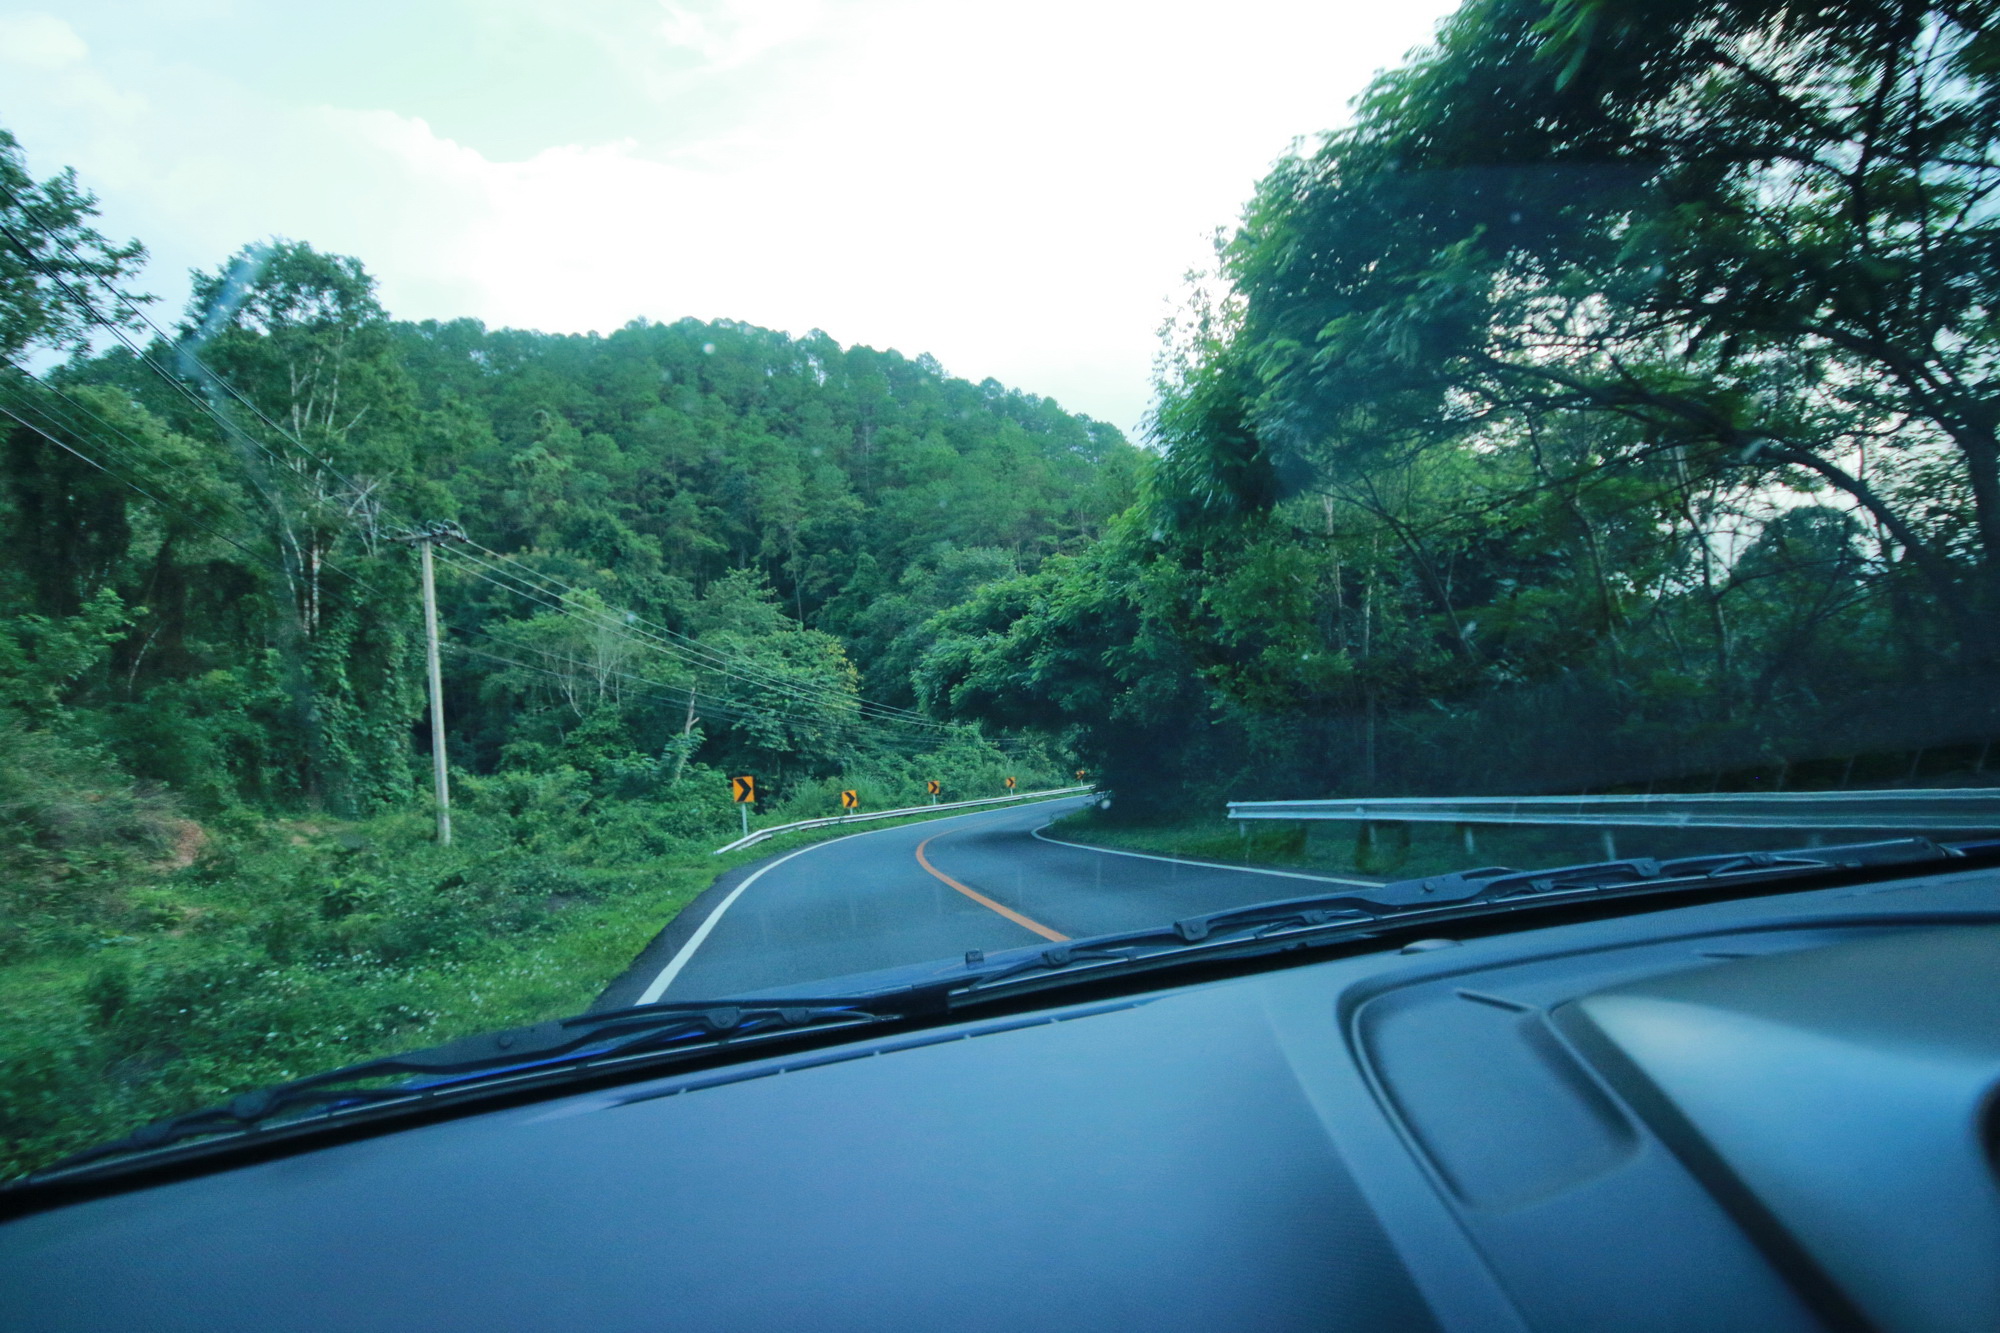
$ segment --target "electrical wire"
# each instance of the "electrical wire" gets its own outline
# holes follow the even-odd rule
[[[511,641],[488,632],[459,626],[460,630],[511,648],[589,671],[676,692],[676,696],[644,695],[640,697],[678,706],[689,697],[701,702],[706,714],[740,722],[772,715],[800,725],[836,725],[842,719],[810,716],[779,709],[753,710],[734,700],[622,670],[607,670],[597,665]],[[201,530],[234,547],[258,564],[268,564],[268,559],[239,540],[194,517],[185,507],[166,499],[82,451],[16,411],[14,406],[0,404],[1,414],[167,510],[178,513]],[[561,679],[569,679],[562,673],[521,661],[450,644],[456,650]],[[932,744],[905,737],[876,737],[876,742],[906,748]],[[55,422],[52,416],[43,415],[44,422],[73,429],[73,423]]]
[[[805,726],[826,726],[831,719],[797,714],[778,709],[753,710],[725,697],[707,694],[691,686],[685,686],[556,653],[485,632],[458,626],[459,631],[526,654],[571,666],[591,674],[674,691],[672,696],[635,691],[621,692],[620,697],[637,697],[680,708],[692,698],[699,706],[697,717],[723,715],[721,720],[741,722],[777,717]],[[566,681],[574,678],[567,673],[502,655],[484,652],[453,641],[452,650]],[[916,738],[873,734],[873,743],[918,754],[935,747],[936,742]]]
[[[244,407],[269,428],[355,492],[361,489],[360,483],[315,454],[293,432],[271,418],[257,404],[209,367],[192,349],[182,345],[181,354],[202,372],[205,379]],[[281,467],[285,461],[263,444],[221,416],[212,405],[194,397],[181,380],[122,337],[122,331],[96,314],[93,306],[54,274],[43,268],[45,274],[125,343],[143,362],[187,396],[226,429],[241,434]],[[671,640],[677,640],[724,666],[734,661],[753,676],[763,674],[760,669],[626,611],[626,623],[641,625]],[[109,295],[166,342],[173,343],[173,338],[152,319],[143,306],[101,275],[93,275]],[[573,595],[577,588],[531,567],[517,558],[468,539],[468,543],[498,560],[521,565],[531,577]],[[862,699],[861,706],[884,716],[901,716],[918,724],[935,727],[941,724],[913,710]],[[32,216],[32,211],[19,196],[0,184],[0,190],[15,207]],[[53,240],[81,265],[85,261],[72,245],[52,232]],[[0,224],[2,231],[33,264],[32,254],[17,236]],[[765,675],[769,684],[784,685],[778,678]],[[415,527],[406,520],[402,526]]]
[[[546,587],[532,588],[502,581],[517,577],[502,567],[454,547],[439,550],[451,562],[466,562],[459,566],[469,575],[554,610],[647,642],[665,654],[698,669],[720,674],[754,688],[773,690],[791,696],[801,702],[857,706],[865,717],[884,725],[900,725],[942,731],[950,726],[918,715],[883,716],[870,710],[884,706],[827,687],[788,680],[760,667],[749,673],[737,668],[738,659],[718,654],[698,654],[645,628],[649,622],[608,612],[600,613],[572,605],[568,599],[579,594],[573,588],[564,593]]]
[[[763,713],[772,713],[803,722],[823,722],[824,718],[814,718],[772,705],[750,701],[750,706]],[[919,737],[913,735],[894,738],[899,742],[920,745],[935,745],[951,734],[954,729],[945,724],[938,724],[939,735]],[[724,702],[727,706],[742,712],[743,701],[729,702],[729,696],[709,694],[696,690],[707,698]],[[801,699],[795,697],[792,702],[821,707],[827,706],[825,700],[819,697],[808,697]],[[835,696],[835,707],[843,710],[855,706],[851,696]],[[696,687],[673,684],[642,678],[657,686],[683,691]],[[508,642],[485,630],[469,630],[460,625],[461,631],[479,634],[503,643]],[[857,712],[855,721],[864,723],[871,720]],[[522,645],[512,644],[525,651],[540,652],[544,650],[527,648]],[[560,609],[540,598],[531,598],[555,609]],[[595,665],[580,663],[575,664],[595,670]],[[607,624],[606,628],[619,629],[615,624]],[[636,642],[627,637],[625,642]],[[885,732],[883,739],[891,738]],[[480,575],[475,572],[475,577],[484,577]]]
[[[128,466],[181,471],[181,465],[146,448],[106,417],[44,382],[27,379],[66,410],[59,416],[44,405],[28,404],[17,399],[15,405],[35,413],[45,422],[79,436],[95,434],[77,420],[81,416],[124,441],[128,448],[122,449],[97,434],[96,443]],[[47,430],[10,412],[6,413],[18,423],[116,479],[211,536],[238,548],[259,565],[271,565],[270,556],[257,552],[199,517],[185,504],[166,499],[120,475],[63,440],[51,436]],[[385,596],[381,589],[338,562],[323,557],[319,564],[378,596]],[[252,530],[258,526],[258,517],[232,501],[222,500],[222,504],[243,519]]]
[[[916,712],[804,682],[789,681],[755,665],[627,612],[622,619],[582,611],[569,603],[579,589],[482,544],[470,543],[495,559],[485,562],[460,551],[445,550],[490,572],[468,571],[490,583],[556,611],[631,636],[676,659],[757,688],[775,690],[803,703],[855,708],[862,718],[878,726],[903,726],[948,734],[953,728]],[[290,466],[287,460],[227,417],[127,336],[125,329],[99,312],[87,296],[37,259],[35,253],[13,229],[0,222],[0,232],[26,260],[131,352],[140,362],[216,422],[227,435],[251,446],[280,468]],[[202,371],[204,379],[236,401],[321,468],[359,493],[361,485],[321,458],[204,363],[191,348],[182,347],[182,356]],[[108,293],[164,341],[173,341],[138,303],[101,275],[91,274]],[[18,210],[32,218],[33,210],[15,193],[0,184],[0,193]],[[51,231],[49,236],[82,266],[86,261],[65,239]],[[526,590],[530,586],[544,592],[561,589],[557,603]],[[118,478],[158,503],[165,503],[124,478]],[[250,481],[269,502],[272,497],[253,476]],[[94,466],[102,466],[71,449]]]
[[[720,669],[728,670],[733,666],[749,672],[752,677],[763,676],[768,683],[782,686],[788,684],[740,658],[734,658],[689,636],[627,612],[628,623],[643,627],[654,637],[668,641],[691,655],[706,657]],[[941,725],[934,719],[915,711],[862,698],[860,705],[886,718],[901,718],[916,724],[933,727]],[[545,589],[553,589],[565,594],[575,594],[579,590],[559,579],[531,569],[530,573],[540,580]],[[500,561],[515,559],[475,541],[466,543]],[[464,556],[465,552],[459,549],[456,554]]]

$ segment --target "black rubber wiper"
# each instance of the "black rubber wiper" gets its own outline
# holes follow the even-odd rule
[[[930,990],[906,988],[875,995],[824,1000],[658,1003],[594,1013],[462,1038],[442,1045],[360,1063],[237,1096],[226,1103],[146,1125],[119,1139],[73,1155],[11,1184],[31,1184],[184,1144],[232,1139],[296,1125],[324,1124],[357,1112],[402,1105],[416,1108],[458,1094],[634,1057],[692,1054],[742,1040],[810,1029],[860,1026],[932,1011],[942,1003]]]
[[[1744,880],[1779,881],[1839,871],[1929,863],[1964,856],[1961,851],[1918,836],[1873,842],[1766,852],[1723,853],[1668,859],[1630,858],[1533,871],[1476,871],[1429,880],[1407,880],[1385,887],[1403,890],[1410,886],[1440,902],[1478,900],[1507,901],[1556,895],[1595,894],[1691,887]]]
[[[1835,871],[1924,863],[1961,856],[1961,852],[1921,837],[1772,852],[1723,853],[1671,859],[1629,858],[1532,871],[1501,867],[1486,867],[1393,882],[1363,891],[1263,903],[1189,918],[1174,923],[1173,930],[1182,939],[1192,943],[1218,935],[1359,920],[1378,920],[1479,903],[1514,904],[1526,899],[1682,888],[1747,880],[1781,880]]]
[[[1302,935],[1335,937],[1366,933],[1387,924],[1435,913],[1458,916],[1517,908],[1535,902],[1593,896],[1690,890],[1725,883],[1772,882],[1862,868],[1920,864],[1963,856],[1962,852],[1920,837],[1788,851],[1714,854],[1674,859],[1630,858],[1531,871],[1494,866],[1397,881],[1373,888],[1265,902],[1188,917],[1163,926],[1091,937],[993,960],[995,967],[971,977],[966,991],[954,993],[953,999],[1006,988],[1005,982],[1072,969],[1100,971],[1109,966],[1205,955],[1220,946],[1267,940],[1290,943]]]

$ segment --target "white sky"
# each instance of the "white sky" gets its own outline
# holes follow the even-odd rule
[[[1022,0],[1007,5],[920,0],[352,0],[326,6],[270,0],[68,0],[42,9],[0,0],[0,124],[16,133],[38,175],[70,164],[102,202],[107,234],[142,239],[154,257],[141,286],[178,313],[189,267],[213,268],[247,241],[280,235],[362,258],[399,318],[456,318],[555,331],[611,330],[631,319],[724,318],[937,357],[954,375],[998,379],[1133,431],[1149,402],[1152,358],[1184,272],[1207,262],[1210,235],[1236,218],[1255,181],[1295,138],[1338,125],[1370,74],[1426,41],[1448,0],[1193,3]]]

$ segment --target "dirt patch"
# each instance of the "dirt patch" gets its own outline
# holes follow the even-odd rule
[[[169,853],[155,868],[165,871],[184,869],[193,864],[210,840],[205,828],[194,821],[182,818],[168,820]]]

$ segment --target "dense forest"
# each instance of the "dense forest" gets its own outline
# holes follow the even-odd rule
[[[203,275],[180,314],[141,301],[143,249],[94,230],[92,198],[67,174],[37,182],[0,140],[0,994],[18,1018],[0,1034],[0,1116],[24,1161],[114,1124],[333,1058],[575,1006],[714,871],[706,852],[732,824],[724,775],[757,772],[777,817],[827,813],[848,785],[875,807],[916,798],[929,777],[966,796],[1089,770],[1116,791],[1119,818],[1167,818],[1229,797],[1985,781],[2000,706],[2000,6],[1989,0],[1469,0],[1424,51],[1375,80],[1347,123],[1276,164],[1167,335],[1151,437],[1141,445],[1025,392],[950,378],[934,361],[727,323],[639,323],[600,337],[392,320],[361,262],[291,241],[255,244]],[[433,847],[417,552],[435,536],[450,753],[463,845]]]
[[[2000,321],[2000,16],[1992,3],[1742,0],[1472,0],[1442,27],[1437,43],[1366,91],[1350,126],[1285,159],[1263,183],[1171,339],[1146,493],[1089,552],[1059,556],[944,613],[918,683],[933,709],[1015,726],[1061,726],[1133,811],[1210,806],[1223,796],[1561,791],[1977,780],[2000,726]]]
[[[56,707],[130,771],[218,808],[236,802],[358,815],[409,801],[420,648],[411,532],[453,522],[465,540],[440,543],[452,761],[472,772],[568,767],[647,789],[684,780],[689,763],[758,771],[772,791],[970,738],[913,712],[909,674],[923,620],[985,581],[1034,570],[1049,554],[1082,547],[1131,496],[1137,453],[1113,430],[997,385],[950,380],[934,362],[729,324],[634,325],[602,339],[390,322],[359,262],[282,242],[249,249],[197,283],[193,307],[171,335],[149,328],[8,389],[4,594],[23,671],[13,686]]]

